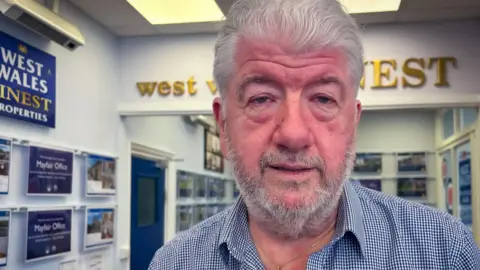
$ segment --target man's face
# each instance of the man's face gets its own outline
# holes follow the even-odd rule
[[[339,195],[346,175],[351,168],[354,156],[353,143],[362,105],[355,98],[356,89],[352,89],[344,55],[337,50],[325,50],[297,55],[292,55],[282,50],[280,46],[274,44],[256,43],[243,40],[239,42],[235,61],[237,72],[230,81],[224,102],[217,98],[214,102],[214,112],[221,130],[223,151],[235,168],[235,175],[246,202],[264,208],[273,215],[277,214],[285,216],[288,211],[296,214],[311,213],[332,204]],[[224,120],[221,114],[221,106],[226,106]]]

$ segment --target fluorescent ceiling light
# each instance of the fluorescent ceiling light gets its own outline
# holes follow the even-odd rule
[[[126,0],[134,8],[148,21],[153,25],[177,24],[188,23],[215,22],[221,21],[224,16],[214,0]],[[397,11],[400,6],[401,0],[339,0],[350,14],[385,12]]]
[[[389,12],[397,11],[400,6],[401,0],[339,0],[340,3],[342,3],[346,10],[351,14],[366,13]]]
[[[221,21],[224,16],[214,0],[126,0],[133,7],[148,21],[153,25],[190,23],[211,22]]]

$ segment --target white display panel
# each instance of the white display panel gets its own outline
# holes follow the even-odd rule
[[[116,161],[114,158],[96,155],[89,154],[86,158],[86,196],[111,196],[116,194]]]
[[[85,219],[85,226],[84,245],[84,249],[89,249],[101,247],[110,244],[114,242],[115,236],[115,208],[111,207],[100,207],[92,208],[86,208]]]

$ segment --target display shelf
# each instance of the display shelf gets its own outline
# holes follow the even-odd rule
[[[177,232],[186,230],[221,211],[235,202],[234,186],[235,182],[233,179],[226,178],[223,176],[216,176],[179,170],[177,172],[177,197],[176,201],[177,211]]]

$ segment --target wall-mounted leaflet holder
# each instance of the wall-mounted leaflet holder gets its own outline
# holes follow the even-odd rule
[[[62,209],[71,209],[75,211],[85,211],[88,207],[92,207],[88,205],[49,205],[47,206],[34,206],[36,207],[28,206],[12,206],[2,207],[2,209],[9,210],[13,213],[25,213],[31,211],[53,210]],[[116,208],[116,205],[108,205],[108,207],[112,208]]]

